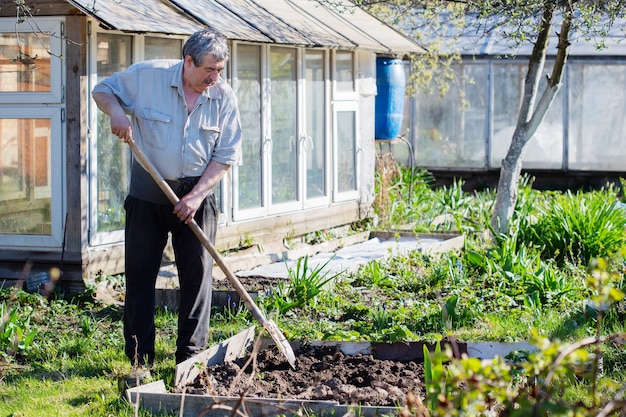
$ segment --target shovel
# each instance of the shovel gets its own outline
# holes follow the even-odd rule
[[[295,369],[295,355],[290,344],[272,319],[267,319],[238,279],[227,265],[224,259],[193,218],[188,225],[224,273],[230,283],[234,288],[250,310],[255,319],[266,329],[275,342],[279,349],[286,357],[291,366]],[[128,143],[135,156],[149,173],[157,184],[165,194],[173,205],[177,204],[179,199],[165,180],[143,152],[131,138]]]

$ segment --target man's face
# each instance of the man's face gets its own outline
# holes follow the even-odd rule
[[[202,92],[217,82],[219,77],[225,66],[225,61],[216,61],[212,55],[205,55],[199,66],[195,65],[191,56],[186,56],[184,62],[184,68],[183,77],[186,84],[198,92]]]

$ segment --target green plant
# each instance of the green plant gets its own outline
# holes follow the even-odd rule
[[[441,395],[448,395],[448,381],[446,369],[443,364],[447,361],[447,357],[442,354],[440,342],[436,342],[434,353],[429,352],[427,345],[423,345],[424,365],[424,376],[426,396],[426,402],[428,409],[432,411],[436,410]]]
[[[567,276],[559,271],[551,263],[540,267],[534,274],[525,275],[523,284],[526,295],[533,297],[538,301],[540,306],[550,305],[556,302],[561,302],[564,296],[571,292],[582,289],[580,285],[576,286]]]
[[[324,229],[325,230],[320,230],[312,232],[306,234],[304,238],[305,243],[312,245],[318,244],[323,242],[328,241],[336,237],[332,230],[328,230]]]
[[[446,214],[452,217],[456,230],[463,231],[464,227],[464,219],[468,211],[471,198],[463,191],[463,185],[464,183],[462,179],[455,179],[450,187],[445,186],[436,190],[435,191],[435,197],[443,209],[443,214]]]
[[[371,310],[372,329],[377,332],[383,331],[387,329],[393,325],[393,318],[391,314],[387,310],[385,305],[383,305]]]
[[[561,264],[566,260],[588,264],[592,258],[607,256],[618,251],[626,241],[626,237],[624,229],[626,222],[626,211],[619,202],[614,189],[608,188],[600,191],[573,193],[569,191],[562,195],[555,196],[551,204],[542,206],[538,213],[536,222],[529,226],[529,230],[519,235],[524,241],[541,248],[543,259],[555,259]]]
[[[445,300],[441,307],[442,313],[442,320],[444,328],[451,332],[453,327],[453,323],[457,321],[458,318],[457,307],[459,297],[456,295],[452,295]]]
[[[5,360],[10,361],[17,355],[23,355],[27,353],[31,347],[34,339],[38,333],[30,323],[30,319],[32,312],[32,308],[26,308],[18,309],[17,306],[11,306],[6,302],[1,302],[0,307],[0,351]]]
[[[363,285],[379,287],[390,287],[394,285],[393,279],[387,273],[379,261],[373,260],[360,267],[354,285]]]
[[[424,367],[426,394],[426,404],[432,416],[485,415],[492,413],[495,405],[501,415],[519,416],[534,415],[569,416],[596,416],[599,409],[603,409],[601,415],[608,415],[624,406],[621,388],[611,400],[601,400],[598,396],[598,379],[601,371],[599,361],[603,357],[601,345],[608,343],[620,343],[625,334],[602,336],[600,332],[601,326],[598,322],[596,335],[569,343],[550,339],[533,329],[532,342],[536,348],[534,352],[509,356],[510,363],[498,357],[490,361],[464,357],[454,358],[448,346],[445,355],[441,353],[441,345],[437,344],[432,354],[424,345]],[[591,303],[599,312],[607,311],[617,303],[624,299],[624,293],[615,287],[615,283],[621,283],[622,277],[608,271],[610,265],[605,259],[596,259],[590,267],[587,283],[593,292]],[[572,389],[580,390],[582,377],[590,381],[590,401],[573,404],[565,398]],[[595,349],[593,354],[588,351],[590,347]]]
[[[212,320],[221,321],[232,323],[236,323],[243,326],[251,321],[252,317],[250,312],[243,302],[238,303],[232,300],[231,296],[227,294],[226,306],[212,314]]]
[[[412,220],[415,224],[415,230],[424,231],[430,230],[430,224],[433,218],[439,214],[441,210],[436,207],[436,201],[431,185],[434,181],[433,175],[426,170],[415,168],[412,173],[409,167],[400,167],[400,175],[391,178],[380,170],[377,164],[376,179],[376,194],[381,196],[374,205],[374,209],[378,217],[378,227],[391,226],[402,224]]]
[[[321,292],[326,284],[330,282],[341,273],[336,273],[331,275],[323,270],[333,258],[334,256],[328,259],[325,263],[318,265],[312,269],[308,268],[308,255],[297,260],[295,269],[290,268],[287,264],[288,276],[287,284],[284,284],[280,279],[265,301],[265,305],[272,309],[274,309],[281,315],[295,308],[301,308],[305,306]]]
[[[516,230],[510,235],[502,235],[498,237],[495,246],[484,248],[467,248],[462,259],[469,270],[483,274],[496,285],[498,290],[520,301],[532,310],[540,310],[543,306],[580,300],[582,288],[582,281],[576,281],[576,276],[570,276],[559,269],[565,265],[557,265],[553,260],[542,260],[540,248],[518,238]]]
[[[248,232],[244,233],[240,238],[240,248],[248,248],[254,245],[254,239],[252,235]]]

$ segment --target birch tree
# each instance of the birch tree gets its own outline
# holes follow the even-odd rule
[[[435,78],[432,74],[437,72],[432,60],[433,51],[437,50],[442,38],[428,35],[428,30],[435,31],[447,23],[472,31],[474,35],[487,35],[497,25],[504,25],[507,29],[502,33],[516,45],[525,44],[532,45],[532,52],[529,59],[517,121],[509,149],[501,165],[496,198],[490,224],[497,234],[507,234],[517,200],[517,192],[522,170],[524,152],[530,140],[544,119],[560,88],[563,74],[567,61],[572,33],[578,36],[595,39],[598,48],[603,48],[604,38],[617,19],[626,15],[626,0],[603,1],[599,0],[469,0],[465,1],[443,0],[396,0],[382,1],[356,0],[355,4],[377,15],[390,24],[403,30],[408,35],[423,43],[430,54],[417,58],[420,63],[417,67],[421,72],[413,75],[427,84]],[[554,65],[550,74],[543,74],[549,42],[554,30],[558,40]],[[346,7],[346,3],[340,0],[318,0],[328,3],[333,7]],[[548,81],[540,91],[540,82],[545,75]],[[411,26],[411,16],[423,24]],[[463,34],[463,29],[455,33]]]

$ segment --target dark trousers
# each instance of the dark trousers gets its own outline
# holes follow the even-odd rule
[[[211,304],[212,278],[213,259],[189,227],[178,219],[173,213],[173,205],[155,204],[129,196],[125,200],[126,216],[125,245],[126,294],[123,321],[124,325],[125,353],[134,365],[153,364],[155,352],[155,283],[161,264],[163,251],[167,242],[168,232],[172,233],[172,244],[179,276],[180,296],[176,350],[176,363],[181,362],[205,348],[207,343]],[[211,241],[215,241],[218,215],[215,197],[211,192],[194,216],[196,221]]]

